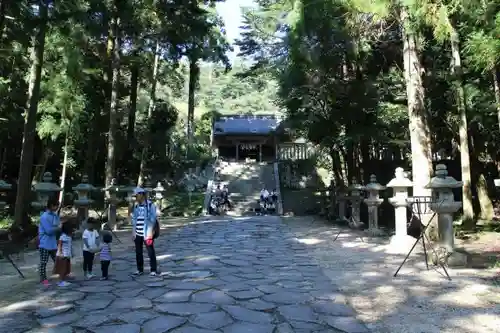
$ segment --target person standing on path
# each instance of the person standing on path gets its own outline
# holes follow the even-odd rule
[[[96,276],[93,273],[93,264],[96,252],[98,252],[100,244],[99,233],[96,229],[96,225],[98,224],[98,221],[90,217],[87,221],[87,227],[83,233],[82,237],[83,245],[83,265],[84,277],[87,279],[91,279]]]
[[[73,256],[72,241],[72,237],[73,229],[70,223],[63,223],[61,229],[62,234],[61,235],[58,242],[57,255],[55,267],[54,272],[58,274],[60,279],[58,286],[63,287],[69,286],[72,283],[66,282],[67,278],[71,271],[71,259]]]
[[[47,208],[40,218],[39,231],[39,253],[40,257],[39,272],[41,285],[49,286],[49,282],[47,278],[46,269],[47,264],[50,257],[55,264],[56,258],[56,254],[58,246],[57,243],[57,232],[59,231],[60,219],[57,213],[59,205],[58,199],[50,198],[47,203]]]
[[[103,244],[101,248],[100,255],[101,267],[102,275],[101,280],[108,280],[109,270],[110,262],[111,264],[112,254],[111,247],[112,237],[111,233],[107,232],[103,234]]]
[[[142,275],[144,271],[143,247],[146,246],[146,248],[150,262],[150,276],[157,276],[157,264],[154,246],[154,232],[157,221],[156,206],[146,198],[146,191],[142,188],[136,188],[134,192],[136,197],[137,204],[134,207],[132,214],[132,235],[135,245],[137,271],[132,275]]]

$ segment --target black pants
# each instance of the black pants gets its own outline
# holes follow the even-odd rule
[[[154,247],[154,243],[149,246],[144,243],[144,236],[136,236],[135,239],[136,261],[137,265],[137,269],[140,273],[144,271],[144,267],[143,248],[145,244],[146,248],[150,262],[151,272],[157,272],[157,264],[155,251]]]
[[[101,260],[101,265],[102,277],[107,279],[108,278],[108,274],[110,263],[110,261],[108,260],[105,261]]]
[[[40,260],[39,271],[40,277],[40,281],[48,280],[47,279],[46,272],[46,268],[49,258],[50,257],[55,264],[56,256],[56,250],[48,250],[43,248],[39,248]]]
[[[93,262],[94,260],[95,255],[93,252],[85,251],[84,249],[83,254],[83,269],[84,273],[92,273]]]

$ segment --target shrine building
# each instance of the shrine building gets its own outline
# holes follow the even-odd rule
[[[236,114],[234,115],[225,115],[220,117],[214,122],[212,133],[212,147],[217,149],[219,157],[228,160],[237,160],[235,161],[250,159],[259,162],[268,162],[277,160],[306,159],[312,154],[311,146],[302,139],[293,141],[286,135],[284,135],[283,124],[280,118],[274,114],[250,115],[244,115]]]

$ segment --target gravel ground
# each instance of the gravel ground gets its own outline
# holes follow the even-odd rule
[[[422,256],[418,254],[412,256],[410,262],[406,264],[396,278],[392,277],[404,256],[387,254],[387,240],[364,237],[362,233],[339,229],[320,220],[305,217],[283,218],[301,243],[307,244],[311,255],[347,298],[348,302],[358,313],[358,318],[364,321],[372,332],[397,333],[407,332],[438,333],[452,332],[457,333],[476,332],[481,333],[500,332],[500,288],[486,279],[496,273],[491,271],[467,269],[459,270],[448,270],[453,281],[449,281],[434,269],[427,271]],[[337,240],[333,241],[340,230],[341,232]]]

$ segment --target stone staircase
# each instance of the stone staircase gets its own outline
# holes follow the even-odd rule
[[[231,215],[244,215],[249,213],[253,213],[254,209],[258,206],[257,202],[260,195],[260,191],[264,186],[269,190],[275,189],[275,177],[273,165],[265,163],[253,163],[231,162],[221,165],[218,183],[222,185],[227,185],[230,193],[230,200],[233,206],[232,211],[228,213]]]

